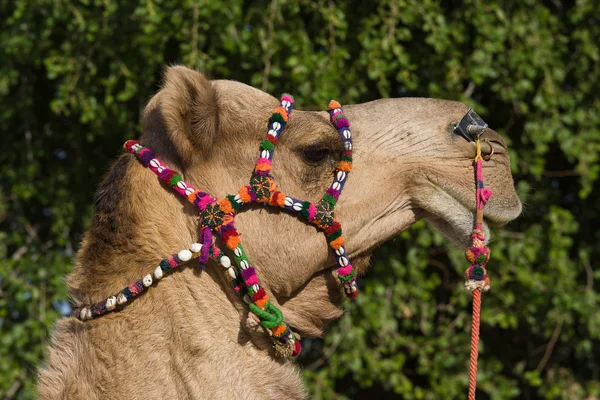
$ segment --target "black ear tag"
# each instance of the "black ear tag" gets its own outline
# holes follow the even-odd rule
[[[454,129],[454,133],[460,135],[470,142],[474,141],[474,137],[480,136],[488,125],[473,109],[469,109],[469,110]]]

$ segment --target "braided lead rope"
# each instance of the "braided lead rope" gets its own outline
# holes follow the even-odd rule
[[[475,166],[476,190],[476,216],[475,227],[471,235],[472,241],[472,247],[468,249],[465,255],[468,261],[472,264],[465,272],[466,278],[465,287],[473,293],[473,306],[471,336],[470,364],[469,371],[469,400],[475,400],[479,338],[481,303],[481,292],[489,290],[490,279],[488,275],[485,267],[490,257],[490,249],[485,246],[485,235],[483,229],[483,214],[484,208],[492,193],[490,189],[485,188],[483,179],[482,168],[483,159],[481,153],[480,139],[477,135],[476,140],[477,153],[474,160]]]

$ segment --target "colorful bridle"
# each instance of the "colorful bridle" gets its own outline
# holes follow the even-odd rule
[[[213,258],[226,270],[235,290],[248,305],[250,310],[271,336],[277,354],[281,356],[297,356],[301,350],[299,338],[284,321],[281,311],[270,301],[265,289],[260,286],[256,268],[252,266],[240,242],[240,238],[234,224],[236,215],[244,204],[257,203],[282,208],[296,215],[324,232],[330,247],[334,250],[338,266],[337,274],[348,298],[355,298],[358,293],[355,273],[345,249],[341,226],[335,217],[334,210],[352,167],[352,139],[349,122],[338,102],[332,99],[328,106],[331,122],[338,132],[344,144],[344,152],[335,169],[333,182],[320,201],[315,204],[290,197],[278,190],[272,172],[272,162],[275,146],[290,117],[295,103],[291,95],[283,94],[279,107],[274,110],[269,122],[266,137],[260,144],[260,156],[255,166],[249,185],[241,187],[235,195],[228,195],[220,200],[196,189],[185,182],[180,174],[166,166],[158,159],[153,151],[132,140],[126,142],[124,148],[136,156],[141,163],[153,171],[159,178],[196,207],[200,214],[199,243],[193,243],[190,247],[162,260],[152,274],[148,274],[122,290],[117,294],[90,306],[77,309],[74,315],[81,320],[89,320],[119,309],[142,293],[159,280],[169,271],[195,258],[204,269],[209,258]],[[234,262],[214,242],[212,232],[216,233],[225,244]]]

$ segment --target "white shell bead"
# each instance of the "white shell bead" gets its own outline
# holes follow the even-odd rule
[[[192,253],[190,250],[184,249],[185,250],[181,250],[178,254],[178,258],[183,262],[189,261],[192,257]]]
[[[200,252],[202,248],[202,244],[198,243],[194,243],[190,245],[190,251],[194,253],[196,253]]]
[[[302,209],[302,204],[300,203],[294,203],[293,208],[296,211],[301,211]]]
[[[341,256],[344,254],[345,250],[343,246],[341,246],[341,247],[335,250],[336,255]]]
[[[338,190],[340,190],[341,186],[339,182],[335,182],[332,184],[332,188]]]
[[[272,136],[277,137],[277,132],[274,130],[272,129],[268,131],[268,134]]]
[[[165,167],[160,166],[158,168],[157,166],[157,170],[159,173],[163,172],[164,168]]]
[[[352,143],[350,142],[345,142],[345,150],[350,151],[348,150],[352,150]]]
[[[241,257],[242,253],[241,248],[237,247],[236,248],[235,250],[234,248],[234,253],[237,257]]]
[[[111,311],[115,309],[116,307],[116,297],[114,296],[110,296],[106,301],[106,306],[107,310]]]
[[[289,197],[285,197],[284,201],[284,205],[289,207],[293,205],[293,200]]]
[[[144,287],[148,287],[152,285],[153,279],[152,281],[152,276],[149,274],[147,274],[143,279],[143,283]]]
[[[351,138],[351,132],[347,129],[343,131],[343,134],[344,138],[349,139]]]
[[[343,266],[347,266],[349,262],[347,258],[345,257],[340,257],[338,261],[339,265],[345,267]]]
[[[246,260],[242,260],[240,263],[240,267],[243,269],[247,269],[249,266],[248,262]]]
[[[338,171],[337,176],[338,181],[343,181],[346,177],[346,173],[343,171]]]
[[[262,158],[269,158],[270,156],[270,152],[267,150],[262,150],[261,155]]]
[[[247,293],[243,298],[246,303],[249,304],[251,303],[251,299],[249,295]]]
[[[163,276],[163,272],[160,266],[157,266],[154,272],[154,278],[158,280],[160,280]]]
[[[127,299],[123,293],[120,293],[117,297],[117,303],[120,305],[122,305],[126,303],[127,301]]]
[[[187,184],[185,182],[181,181],[180,181],[177,183],[177,187],[183,190],[187,189]]]
[[[273,122],[272,126],[274,130],[279,131],[281,128],[281,124],[279,122],[275,121],[276,122]]]
[[[229,274],[232,279],[236,279],[237,277],[237,276],[236,272],[234,268],[228,268],[228,270],[227,270]]]
[[[258,292],[259,288],[260,289],[259,285],[255,284],[256,285],[252,285],[253,290],[256,292]]]
[[[235,201],[241,204],[242,202],[241,196],[238,193],[234,198]]]
[[[231,261],[229,257],[224,255],[224,256],[221,257],[219,261],[221,265],[225,268],[230,268],[231,266]]]
[[[194,189],[189,187],[186,189],[185,190],[185,194],[188,196],[192,194],[193,192],[194,194]]]
[[[150,161],[150,165],[155,168],[158,168],[160,165],[159,161],[157,159],[153,159]]]

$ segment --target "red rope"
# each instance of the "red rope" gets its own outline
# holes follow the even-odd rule
[[[469,393],[468,400],[475,400],[476,381],[478,352],[479,341],[480,319],[481,290],[477,289],[473,291],[473,312],[472,316],[471,339],[470,364],[469,373]]]

